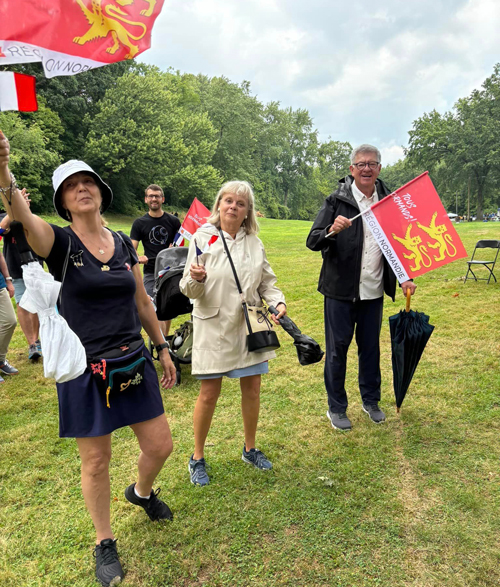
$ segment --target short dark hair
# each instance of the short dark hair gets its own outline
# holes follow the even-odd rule
[[[147,197],[147,193],[149,190],[162,193],[161,194],[163,198],[164,197],[164,193],[162,189],[159,185],[155,184],[150,184],[145,190],[145,194]]]

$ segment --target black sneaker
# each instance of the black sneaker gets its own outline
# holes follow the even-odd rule
[[[113,587],[119,584],[124,577],[124,573],[118,557],[116,545],[116,540],[110,539],[105,539],[100,542],[100,544],[95,546],[94,552],[94,556],[96,560],[96,576],[101,585],[105,587]]]
[[[169,520],[173,520],[173,515],[167,504],[162,501],[157,497],[161,490],[159,488],[155,491],[152,490],[149,498],[141,498],[137,496],[134,490],[136,483],[134,483],[125,489],[125,498],[131,503],[142,507],[152,521]]]
[[[37,351],[41,357],[43,356],[41,342],[38,338],[35,342],[36,348],[37,346]]]
[[[190,475],[190,480],[193,485],[205,486],[209,484],[210,480],[206,470],[206,463],[204,458],[199,459],[195,460],[192,455],[190,459],[188,464],[188,468]]]
[[[379,407],[377,403],[368,405],[368,404],[363,403],[362,407],[363,411],[367,414],[374,423],[379,424],[385,421],[386,417],[383,411]]]
[[[5,359],[3,363],[1,364],[0,365],[0,373],[3,375],[18,375],[19,371],[14,367]]]
[[[328,408],[327,415],[333,428],[343,431],[348,431],[352,429],[352,424],[347,416],[346,412],[333,412]]]
[[[247,452],[244,445],[243,447],[242,460],[247,463],[248,463],[261,470],[272,470],[272,464],[262,451],[252,448]]]

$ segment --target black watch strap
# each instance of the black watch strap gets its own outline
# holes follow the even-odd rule
[[[164,342],[158,345],[155,345],[155,350],[156,348],[157,353],[159,353],[164,349],[169,349],[170,347],[170,346],[168,342]]]

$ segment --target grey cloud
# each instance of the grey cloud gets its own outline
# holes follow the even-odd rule
[[[451,108],[455,101],[477,87],[492,71],[499,49],[497,30],[500,19],[500,4],[495,0],[425,0],[405,2],[389,0],[378,6],[371,0],[361,0],[348,3],[340,0],[248,0],[244,2],[231,2],[227,0],[171,0],[166,2],[154,30],[152,49],[143,56],[143,61],[188,72],[227,76],[235,82],[249,79],[253,92],[264,102],[276,100],[287,106],[308,108],[322,139],[332,138],[352,142],[378,142],[387,158],[386,162],[400,154],[413,120],[433,108],[443,111]]]

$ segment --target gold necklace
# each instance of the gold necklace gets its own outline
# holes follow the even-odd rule
[[[97,245],[97,249],[99,253],[99,254],[103,255],[105,254],[105,250]],[[82,234],[77,231],[76,231],[82,241],[84,240],[84,238]],[[94,242],[89,241],[92,246],[96,246]],[[102,231],[101,233],[101,239],[102,237]],[[85,238],[88,239],[88,237]]]

